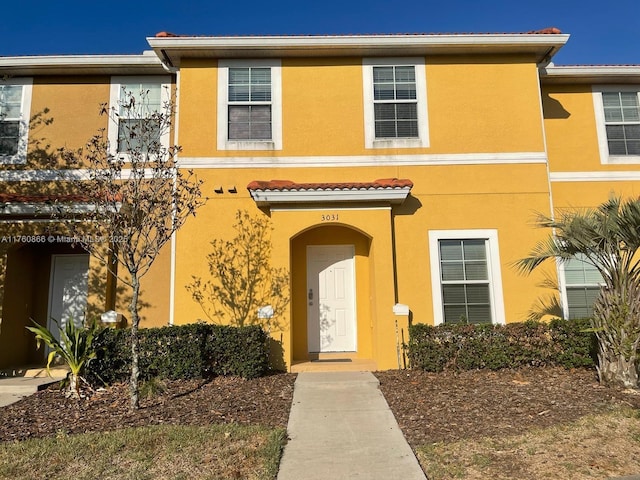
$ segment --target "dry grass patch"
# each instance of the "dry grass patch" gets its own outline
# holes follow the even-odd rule
[[[275,479],[286,433],[283,429],[232,425],[213,425],[204,427],[192,426],[155,426],[125,429],[111,432],[76,435],[59,434],[56,438],[38,439],[0,444],[0,478],[23,479],[41,478],[108,479],[257,479]]]
[[[465,479],[469,480],[504,479],[521,479],[525,480],[556,479],[570,480],[599,479],[640,473],[640,412],[630,408],[617,408],[608,412],[586,416],[570,424],[530,431],[522,435],[463,440],[449,443],[445,442],[417,448],[417,457],[430,480]]]

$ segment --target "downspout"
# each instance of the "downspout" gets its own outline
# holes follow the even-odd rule
[[[174,325],[175,317],[175,302],[176,264],[177,232],[173,230],[170,243],[170,271],[169,314],[168,325]],[[176,81],[176,85],[174,119],[174,133],[173,146],[178,145],[178,127],[179,95],[180,73],[178,69],[175,69]],[[176,151],[174,159],[175,159],[173,177],[173,194],[175,195],[177,179],[179,156],[179,151]],[[175,222],[176,214],[176,207],[174,202],[172,210],[173,221]]]

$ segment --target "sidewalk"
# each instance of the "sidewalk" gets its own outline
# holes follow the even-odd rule
[[[379,381],[369,372],[304,372],[299,374],[295,383],[293,401],[288,426],[289,441],[285,448],[277,480],[351,479],[384,480],[400,477],[404,480],[427,480],[402,433],[379,388]]]
[[[0,408],[16,402],[27,396],[31,395],[42,389],[48,385],[59,381],[67,375],[66,369],[60,368],[54,368],[52,371],[53,378],[43,373],[45,369],[35,369],[28,372],[26,376],[6,377],[0,377]]]

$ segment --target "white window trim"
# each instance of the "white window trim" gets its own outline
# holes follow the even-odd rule
[[[119,113],[119,105],[121,89],[123,84],[136,83],[149,83],[156,82],[160,85],[161,91],[161,105],[163,108],[171,102],[171,79],[169,76],[157,75],[152,76],[115,76],[111,77],[110,95],[109,107],[110,105],[110,115],[114,108]],[[109,117],[108,126],[108,138],[110,154],[124,160],[128,159],[128,154],[117,151],[118,143],[118,121]],[[162,144],[167,147],[170,145],[170,132],[167,131],[162,134],[161,140]],[[168,113],[163,111],[163,114]]]
[[[217,150],[282,150],[282,98],[281,59],[268,59],[246,60],[219,60],[218,65],[217,119]],[[234,67],[269,67],[271,71],[271,103],[272,125],[272,140],[229,140],[228,135],[228,70]]]
[[[606,130],[606,125],[602,95],[603,92],[637,92],[640,100],[640,85],[636,86],[624,86],[593,86],[592,93],[598,141],[601,164],[640,164],[640,155],[610,155],[608,145]]]
[[[365,148],[369,149],[392,148],[424,148],[429,147],[429,141],[425,61],[423,57],[403,57],[399,58],[363,58],[364,123],[365,129]],[[373,71],[373,66],[403,66],[401,65],[415,66],[416,92],[418,123],[418,138],[376,139],[375,134]]]
[[[494,324],[505,324],[505,317],[501,270],[499,255],[498,232],[494,229],[471,229],[467,230],[429,230],[429,252],[431,268],[431,277],[434,325],[439,325],[444,323],[440,265],[439,240],[464,239],[485,239],[488,245],[487,252],[487,261],[492,318]]]
[[[16,154],[12,155],[0,155],[0,164],[26,164],[27,158],[29,127],[31,112],[33,78],[12,78],[4,79],[0,78],[0,83],[4,85],[18,85],[22,86],[21,115],[19,120],[20,124],[20,138],[18,144],[18,150]]]

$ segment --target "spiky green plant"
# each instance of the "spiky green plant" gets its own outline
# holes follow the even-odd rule
[[[53,320],[60,333],[60,339],[56,338],[50,330],[34,321],[34,326],[25,327],[35,335],[38,349],[43,342],[51,349],[47,358],[47,371],[50,375],[50,367],[55,358],[59,357],[70,369],[69,378],[69,393],[77,399],[80,395],[80,386],[81,374],[90,361],[96,357],[96,352],[92,345],[99,326],[93,323],[88,326],[78,326],[71,318],[67,321],[65,327],[61,329],[57,320]]]
[[[538,227],[554,229],[547,238],[537,243],[528,256],[516,262],[516,266],[521,272],[529,273],[546,261],[552,259],[563,262],[580,255],[584,261],[596,268],[603,277],[603,286],[594,306],[592,325],[599,342],[598,363],[598,372],[601,383],[628,388],[638,388],[638,349],[640,345],[640,200],[632,199],[626,201],[614,196],[594,209],[570,210],[560,213],[556,219],[541,215],[537,223]]]

